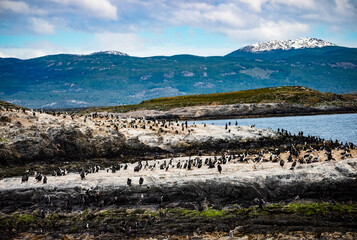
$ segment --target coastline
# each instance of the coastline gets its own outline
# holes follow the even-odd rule
[[[299,104],[277,103],[259,103],[257,104],[254,103],[250,104],[241,104],[219,105],[203,105],[197,106],[176,108],[165,111],[157,110],[145,110],[147,109],[133,111],[124,113],[113,113],[123,118],[131,117],[138,118],[144,118],[150,120],[183,121],[206,120],[233,119],[254,118],[279,117],[294,116],[324,115],[357,113],[357,106],[352,105],[350,106],[324,106],[326,105],[318,106],[306,106]],[[100,112],[105,114],[110,112]]]
[[[356,176],[357,158],[327,162],[329,161],[299,165],[293,173],[288,166],[281,168],[278,163],[242,163],[233,161],[223,165],[222,175],[216,169],[196,168],[192,170],[172,168],[168,171],[156,169],[152,172],[148,169],[133,173],[134,164],[129,165],[127,170],[121,170],[114,173],[101,170],[97,173],[88,174],[84,180],[80,180],[79,174],[69,174],[65,176],[50,177],[47,185],[36,182],[33,176],[27,183],[19,184],[19,177],[0,180],[0,229],[6,238],[26,239],[43,238],[59,239],[64,238],[96,239],[109,238],[152,239],[218,239],[231,239],[236,236],[245,239],[279,238],[290,239],[319,239],[323,237],[330,239],[353,239],[357,238],[356,225],[357,213],[356,192],[351,190],[357,187]],[[174,165],[179,161],[187,161],[188,157],[174,158]],[[138,180],[142,176],[145,180],[143,185],[139,185]],[[129,176],[133,181],[130,187],[126,183]],[[257,199],[264,199],[263,204],[257,203]],[[158,160],[162,163],[166,160]]]
[[[357,113],[357,109],[353,109],[355,110],[339,111],[318,112],[294,113],[275,114],[257,115],[241,115],[223,116],[219,116],[207,118],[185,118],[179,120],[181,121],[185,121],[206,120],[215,120],[236,119],[245,119],[264,118],[285,117],[306,116],[330,115],[343,114],[352,114]],[[172,119],[162,119],[165,120],[174,120]]]
[[[357,212],[356,191],[349,191],[356,188],[357,151],[353,146],[312,136],[292,135],[287,132],[244,126],[224,126],[161,121],[129,117],[122,118],[110,113],[99,113],[92,115],[11,111],[1,110],[1,127],[3,134],[0,144],[0,159],[5,171],[0,174],[0,229],[6,238],[83,238],[92,239],[105,238],[158,239],[173,238],[177,239],[230,238],[230,236],[257,239],[281,236],[288,238],[318,238],[322,236],[352,239],[357,236],[356,227]],[[47,176],[46,184],[36,181],[34,175],[35,171]],[[53,171],[60,169],[69,170],[65,176],[52,176]],[[30,170],[30,179],[22,184],[20,176]],[[133,171],[140,161],[149,166],[137,172]],[[290,150],[296,147],[299,151],[298,155],[288,160]],[[89,170],[88,174],[81,181],[79,169]],[[101,165],[99,172],[91,172],[92,166]],[[328,160],[328,149],[333,149],[332,156],[335,160]],[[165,162],[170,164],[170,168],[160,168]],[[291,169],[293,162],[304,160]],[[144,178],[144,183],[140,185],[139,178]],[[113,171],[113,167],[120,166],[119,170]],[[176,167],[180,163],[188,167]],[[215,160],[212,168],[208,163]],[[286,162],[281,166],[280,158]],[[132,180],[131,185],[127,181],[128,177]],[[188,168],[189,161],[194,165]],[[219,172],[219,163],[223,170]],[[123,170],[125,163],[128,169]],[[308,163],[308,159],[316,161]]]

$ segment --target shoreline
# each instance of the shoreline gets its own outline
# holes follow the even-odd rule
[[[299,164],[293,172],[289,170],[290,164],[281,169],[278,163],[267,162],[256,164],[231,161],[223,165],[222,175],[216,169],[196,168],[192,170],[172,168],[167,171],[163,169],[132,171],[136,164],[131,164],[126,171],[108,172],[104,169],[89,175],[82,181],[78,173],[55,177],[48,177],[49,182],[45,185],[31,177],[29,181],[20,185],[21,177],[0,180],[0,228],[6,236],[27,239],[44,236],[57,239],[61,234],[70,238],[84,236],[88,239],[115,238],[146,239],[163,239],[167,238],[184,239],[221,238],[242,237],[249,239],[258,239],[284,236],[288,239],[319,239],[322,235],[340,239],[353,239],[357,236],[356,225],[357,213],[356,192],[350,190],[356,188],[356,176],[357,158],[343,160],[318,162],[309,164]],[[187,161],[188,157],[174,159],[174,166],[179,161]],[[143,185],[139,185],[139,176],[145,179]],[[127,177],[133,180],[131,186],[127,185]]]
[[[343,111],[319,112],[315,112],[297,113],[277,114],[256,115],[246,115],[244,116],[240,115],[224,116],[220,116],[208,118],[190,118],[180,119],[180,121],[191,121],[200,120],[198,121],[205,120],[215,120],[236,119],[245,119],[264,118],[285,117],[309,116],[327,115],[352,114],[357,114],[357,109],[355,110],[347,111]],[[171,119],[157,119],[160,120],[173,120]]]
[[[154,121],[136,118],[120,118],[107,113],[88,115],[51,114],[34,112],[3,111],[1,126],[4,133],[0,158],[8,165],[0,175],[18,176],[0,179],[0,230],[9,238],[31,239],[45,237],[57,239],[62,237],[96,239],[100,238],[161,239],[169,238],[182,239],[220,238],[241,237],[253,239],[275,236],[318,238],[322,236],[336,236],[340,239],[352,239],[357,236],[356,228],[357,210],[357,192],[349,190],[356,188],[357,151],[353,145],[346,145],[312,136],[292,135],[285,131],[276,131],[246,126],[225,126]],[[35,180],[35,172],[46,175],[46,184]],[[29,182],[22,183],[21,177],[29,169]],[[62,169],[68,173],[61,176],[51,174]],[[81,169],[86,170],[85,179],[80,178]],[[142,169],[135,172],[138,163],[142,162]],[[99,171],[92,170],[97,165],[101,166]],[[289,161],[291,151],[296,152]],[[160,159],[163,154],[167,159]]]
[[[143,109],[124,113],[106,112],[97,112],[104,114],[114,114],[123,118],[128,118],[132,117],[137,118],[144,118],[148,120],[184,121],[205,120],[231,119],[256,118],[280,117],[293,116],[325,115],[336,114],[344,114],[357,113],[357,106],[329,106],[325,105],[319,106],[306,106],[299,104],[275,103],[259,103],[257,104],[254,103],[250,104],[241,104],[219,105],[205,105],[185,107],[176,108],[164,111],[160,110],[151,110]]]

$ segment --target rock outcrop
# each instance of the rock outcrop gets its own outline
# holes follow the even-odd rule
[[[29,182],[21,184],[21,178],[8,178],[0,181],[0,212],[12,212],[18,209],[27,210],[41,209],[62,210],[83,210],[88,208],[95,209],[124,207],[129,208],[147,207],[152,208],[163,208],[182,207],[190,209],[203,209],[204,205],[213,206],[217,208],[228,207],[237,204],[245,207],[258,204],[253,199],[262,199],[266,202],[292,201],[296,198],[320,201],[355,201],[357,194],[354,190],[357,186],[357,158],[334,162],[323,162],[300,165],[293,172],[287,168],[283,169],[276,163],[248,164],[231,162],[225,165],[222,174],[218,173],[217,169],[209,169],[205,166],[201,169],[188,170],[184,169],[172,169],[168,171],[157,169],[153,171],[145,170],[138,172],[133,171],[134,165],[130,165],[128,170],[113,173],[102,170],[98,173],[88,174],[85,179],[81,180],[79,174],[72,174],[60,177],[48,177],[48,184],[37,183],[31,176]],[[139,177],[144,177],[144,185],[139,185]],[[127,178],[132,178],[132,185],[127,187]],[[175,159],[175,163],[179,160]]]
[[[151,110],[138,110],[120,114],[120,116],[125,117],[129,116],[136,117],[145,117],[148,119],[156,119],[177,120],[175,119],[188,120],[213,119],[245,118],[250,117],[286,116],[307,115],[339,113],[352,113],[357,112],[357,108],[355,105],[345,106],[332,105],[314,106],[305,106],[300,104],[278,103],[247,103],[245,104],[212,105],[207,105],[187,107],[177,108],[165,111]]]
[[[156,156],[160,155],[189,153],[196,154],[200,151],[206,151],[213,152],[241,146],[248,146],[252,144],[257,147],[272,146],[274,141],[286,141],[273,130],[266,130],[242,126],[228,126],[230,127],[207,125],[188,125],[176,122],[161,122],[130,118],[120,119],[117,115],[109,114],[93,117],[78,115],[74,115],[37,113],[12,110],[13,111],[1,111],[0,124],[1,131],[0,152],[0,165],[6,165],[44,161],[64,161],[81,160],[93,158],[113,158],[121,156],[133,157],[140,156]]]

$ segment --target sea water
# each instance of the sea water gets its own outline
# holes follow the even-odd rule
[[[255,127],[260,128],[277,130],[278,128],[287,130],[293,134],[297,134],[299,131],[303,131],[304,135],[318,136],[327,140],[331,139],[345,142],[352,142],[357,145],[357,114],[335,114],[331,115],[323,115],[305,116],[283,117],[256,118],[242,119],[207,120],[197,121],[195,123],[202,123],[218,125],[224,125],[229,122],[234,126],[236,120],[239,124],[237,125],[250,126],[255,123]],[[189,124],[194,123],[191,120]]]

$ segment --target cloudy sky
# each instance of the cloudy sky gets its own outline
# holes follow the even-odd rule
[[[104,50],[116,50],[135,56],[171,55],[188,53],[202,56],[223,55],[251,43],[269,40],[285,40],[303,37],[315,37],[344,46],[357,47],[357,0],[198,0],[0,0],[0,57],[31,58],[50,54],[65,53],[73,53],[84,54]]]

